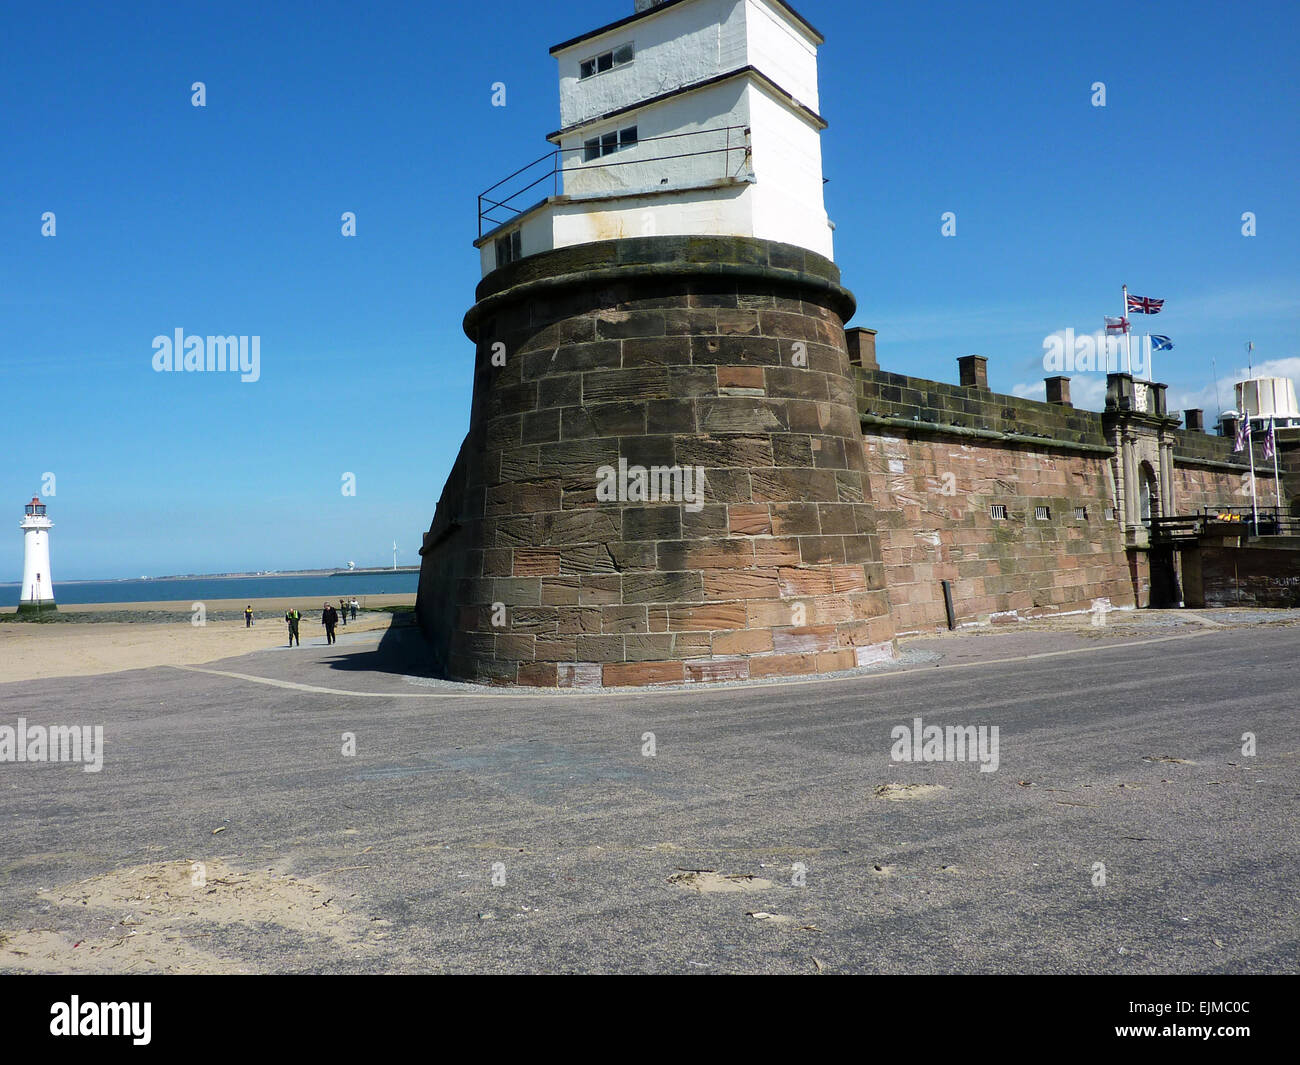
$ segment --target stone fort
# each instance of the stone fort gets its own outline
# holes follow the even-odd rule
[[[782,0],[638,0],[631,15],[552,48],[560,69],[561,128],[549,135],[554,151],[480,196],[481,284],[463,325],[476,350],[470,425],[423,541],[417,615],[439,669],[454,678],[492,684],[585,687],[716,681],[841,671],[893,657],[898,635],[1107,607],[1243,602],[1300,605],[1300,555],[1293,536],[1244,536],[1238,521],[1250,457],[1233,449],[1234,424],[1206,433],[1200,411],[1168,412],[1165,385],[1111,372],[1102,413],[1074,409],[1066,376],[1047,378],[1045,403],[991,392],[983,356],[958,358],[956,384],[919,379],[879,367],[873,329],[847,326],[857,306],[833,261],[833,229],[823,206],[816,54],[822,35]],[[597,491],[611,469],[703,470],[703,496],[693,500]],[[1279,431],[1279,484],[1255,439],[1259,497],[1300,514],[1300,423]]]

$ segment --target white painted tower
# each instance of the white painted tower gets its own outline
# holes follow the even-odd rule
[[[560,128],[546,137],[557,148],[480,196],[480,249],[483,275],[520,257],[584,243],[641,236],[744,236],[792,244],[833,259],[832,225],[825,212],[820,134],[827,124],[819,113],[817,51],[825,39],[784,0],[636,0],[633,14],[551,48],[559,66]]]
[[[1260,377],[1238,382],[1235,386],[1236,409],[1251,418],[1252,430],[1266,429],[1271,419],[1278,429],[1300,425],[1300,412],[1294,383],[1291,379],[1283,377]]]
[[[24,570],[18,610],[21,613],[55,609],[53,585],[50,570],[50,541],[49,532],[53,524],[46,515],[46,507],[37,497],[33,497],[30,503],[25,506],[25,514],[20,526],[25,535]]]

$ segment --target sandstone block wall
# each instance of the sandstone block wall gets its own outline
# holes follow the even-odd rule
[[[867,435],[866,446],[889,591],[899,634],[947,626],[941,580],[951,580],[957,622],[999,621],[998,614],[1025,617],[1089,609],[1094,599],[1109,598],[1114,606],[1134,606],[1134,591],[1122,538],[1115,521],[1106,519],[1112,498],[1104,461],[1092,456],[1008,446],[992,446],[886,433]],[[994,520],[990,509],[996,504],[1007,507],[1006,520]],[[1035,517],[1039,506],[1048,507],[1049,518]]]
[[[993,392],[989,389],[927,380],[876,369],[855,368],[855,378],[859,409],[864,418],[883,417],[925,422],[956,430],[974,429],[1021,437],[1028,443],[1043,440],[1056,440],[1081,445],[1104,448],[1106,444],[1099,415],[1094,412]]]
[[[486,682],[570,686],[716,680],[838,670],[892,654],[893,628],[843,327],[853,305],[832,263],[802,249],[750,239],[652,237],[592,244],[527,258],[485,277],[465,327],[478,346],[471,428],[425,541],[417,613],[443,667],[452,676]],[[702,500],[601,500],[596,493],[601,471],[622,461],[630,466],[704,469]]]
[[[1187,605],[1193,607],[1249,607],[1300,608],[1300,550],[1293,546],[1224,546],[1205,545],[1184,552],[1183,573]]]
[[[1250,505],[1250,497],[1248,477],[1250,467],[1245,452],[1233,453],[1233,439],[1208,433],[1180,430],[1175,432],[1175,462],[1174,469],[1177,511],[1181,514],[1195,513],[1206,507]],[[1259,497],[1271,504],[1274,497],[1272,462],[1264,460],[1262,442],[1256,441],[1254,447]]]
[[[944,384],[881,371],[858,370],[857,381],[871,484],[895,621],[900,634],[947,626],[941,581],[950,580],[958,623],[1087,610],[1097,598],[1109,598],[1114,606],[1134,606],[1133,576],[1116,521],[1106,518],[1115,497],[1100,419],[1096,413],[994,393],[986,388]],[[1006,506],[1006,520],[995,520],[991,507]],[[1037,517],[1037,507],[1048,507],[1046,518]]]
[[[1242,476],[1248,473],[1248,468],[1240,472],[1186,463],[1175,462],[1174,472],[1177,507],[1180,513],[1197,513],[1205,507],[1250,505],[1249,483]],[[1271,476],[1267,484],[1261,476],[1258,490],[1271,493]]]

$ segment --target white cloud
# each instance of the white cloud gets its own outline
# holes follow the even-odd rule
[[[1300,395],[1300,356],[1266,361],[1249,368],[1243,365],[1221,375],[1218,390],[1213,383],[1198,390],[1173,388],[1169,390],[1167,404],[1172,414],[1189,409],[1200,409],[1205,412],[1207,424],[1214,424],[1221,403],[1224,410],[1235,407],[1234,384],[1251,376],[1260,377],[1286,377],[1292,380]],[[1075,408],[1098,411],[1104,409],[1106,390],[1106,374],[1094,372],[1070,375],[1071,400]],[[1045,384],[1042,380],[1013,385],[1011,393],[1019,397],[1045,401]]]
[[[1221,373],[1218,387],[1213,382],[1198,390],[1170,389],[1167,405],[1172,412],[1198,408],[1207,413],[1207,422],[1213,423],[1222,403],[1223,410],[1235,408],[1235,383],[1250,377],[1286,377],[1291,379],[1300,394],[1300,356],[1266,361],[1250,367],[1243,365],[1232,370]]]
[[[1094,373],[1070,375],[1071,402],[1074,407],[1087,410],[1099,411],[1104,408],[1106,389],[1106,374]],[[1046,396],[1044,381],[1015,384],[1011,390],[1013,395],[1045,402]]]
[[[1104,407],[1107,375],[1105,368],[1090,370],[1075,370],[1071,368],[1075,350],[1074,345],[1083,338],[1091,338],[1096,363],[1096,355],[1104,351],[1107,335],[1104,329],[1090,330],[1059,329],[1044,337],[1042,345],[1042,363],[1044,376],[1052,376],[1060,373],[1070,378],[1071,403],[1076,408],[1101,411]],[[1011,391],[1015,396],[1045,401],[1045,383],[1040,380],[1015,384]],[[1063,349],[1071,360],[1066,369],[1059,370],[1049,366],[1049,351],[1053,340],[1060,342],[1058,350]],[[1124,348],[1121,342],[1119,349],[1120,366],[1124,364]]]

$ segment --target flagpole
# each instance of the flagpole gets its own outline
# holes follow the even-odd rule
[[[1126,284],[1122,286],[1123,298],[1123,309],[1121,319],[1124,324],[1124,332],[1126,339],[1126,371],[1130,376],[1132,373],[1131,346],[1131,337],[1129,329],[1127,326],[1128,304],[1128,297],[1127,288]]]
[[[1280,492],[1280,479],[1278,463],[1278,452],[1275,431],[1275,420],[1271,416],[1269,430],[1271,447],[1273,454],[1277,515],[1279,522],[1282,516],[1282,502]]]
[[[1243,409],[1239,414],[1245,419],[1246,427],[1246,447],[1250,461],[1251,488],[1253,521],[1254,522],[1253,535],[1258,535],[1258,507],[1256,491],[1256,477],[1253,456],[1253,437],[1251,429],[1249,413]]]

